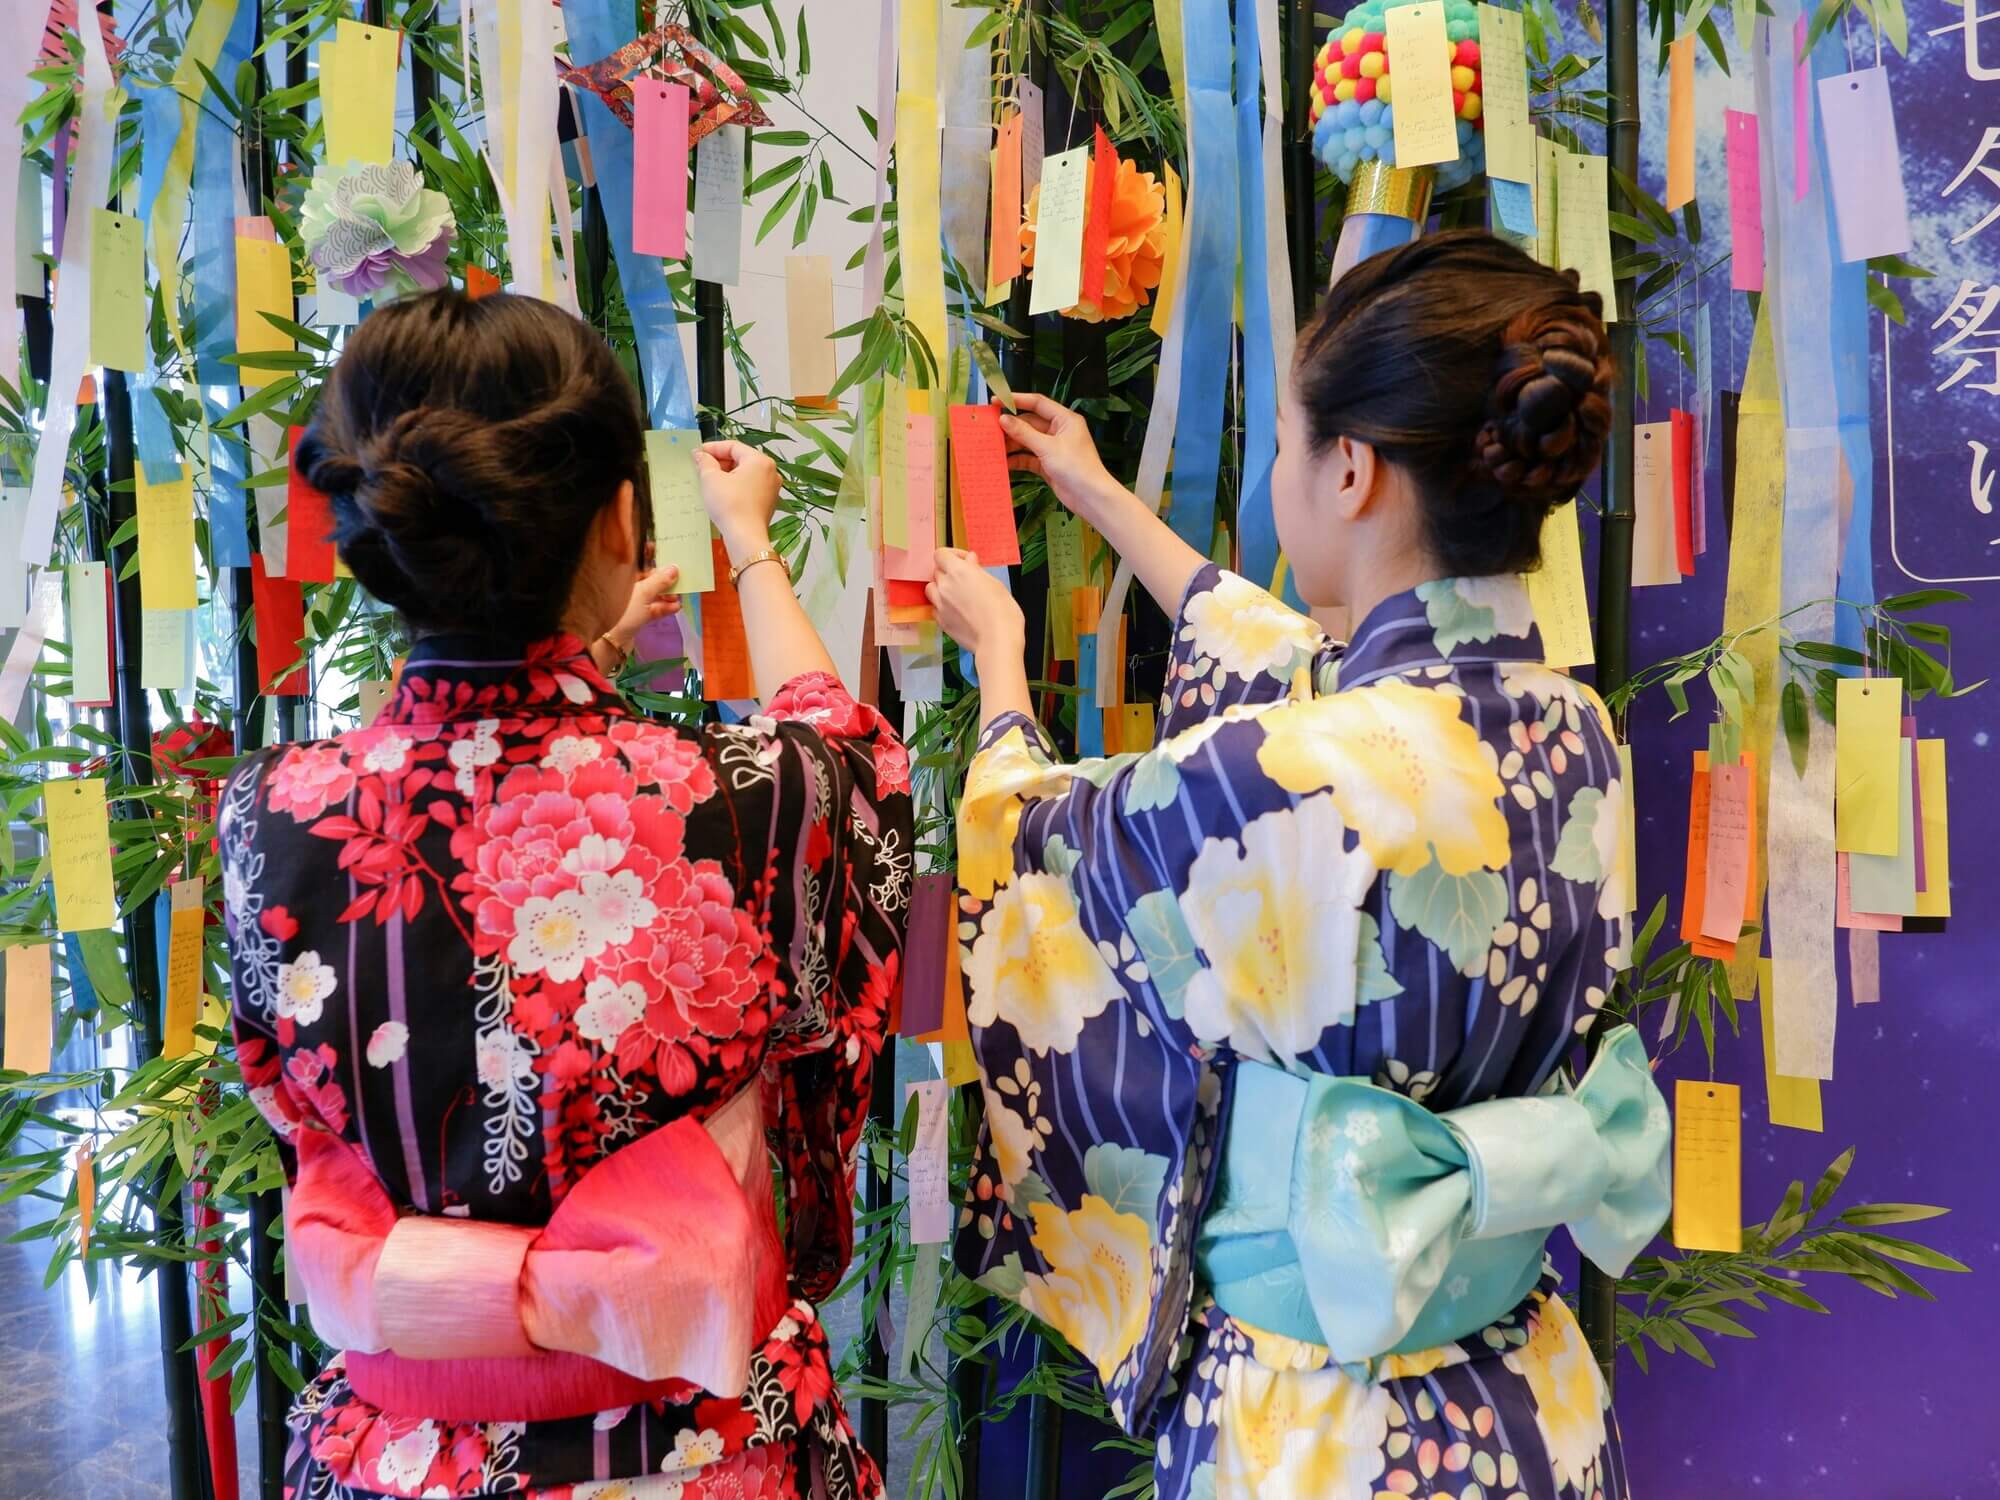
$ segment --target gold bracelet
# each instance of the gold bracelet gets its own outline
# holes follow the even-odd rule
[[[730,586],[735,587],[742,574],[752,567],[765,562],[777,562],[783,567],[790,581],[789,567],[784,565],[784,561],[780,553],[774,549],[767,547],[745,560],[742,564],[732,567],[730,571]]]
[[[631,655],[631,647],[620,646],[609,630],[600,634],[596,640],[610,645],[621,661],[629,662]]]

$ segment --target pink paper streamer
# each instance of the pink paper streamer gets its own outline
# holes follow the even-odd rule
[[[1731,265],[1731,290],[1762,292],[1764,285],[1764,250],[1758,144],[1758,120],[1754,114],[1728,109],[1725,113],[1726,157],[1729,183],[1732,256]]]

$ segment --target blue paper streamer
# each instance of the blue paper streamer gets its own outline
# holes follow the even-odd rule
[[[1840,263],[1837,256],[1831,269],[1828,331],[1832,352],[1831,368],[1840,440],[1852,482],[1852,508],[1838,575],[1838,595],[1859,605],[1875,600],[1872,536],[1874,447],[1871,426],[1872,383],[1865,262]],[[1835,611],[1835,643],[1859,651],[1866,651],[1865,623],[1859,609],[1841,605]],[[1814,50],[1812,61],[1815,78],[1848,70],[1843,44],[1829,34]],[[1830,180],[1825,135],[1815,109],[1815,145],[1822,184]],[[1830,192],[1823,192],[1826,244],[1838,247],[1838,230]]]
[[[1862,602],[1873,600],[1872,551],[1873,470],[1865,266],[1839,262],[1824,137],[1816,99],[1809,115],[1815,171],[1811,192],[1801,201],[1791,192],[1788,169],[1794,153],[1794,81],[1789,45],[1798,7],[1783,4],[1769,24],[1778,53],[1769,63],[1771,150],[1783,177],[1775,206],[1767,204],[1767,222],[1775,219],[1776,237],[1767,234],[1779,272],[1780,359],[1786,428],[1836,427],[1853,486],[1852,512],[1839,566],[1837,590],[1841,598]],[[1809,58],[1814,80],[1848,70],[1841,39],[1828,34]],[[1865,650],[1864,624],[1858,610],[1836,606],[1833,623],[1835,644]]]
[[[1528,237],[1536,234],[1536,220],[1532,188],[1529,184],[1489,177],[1489,197],[1496,226],[1516,236]]]
[[[1079,758],[1100,757],[1105,753],[1103,730],[1103,709],[1096,703],[1095,695],[1098,637],[1093,633],[1080,633],[1077,638],[1078,683],[1083,691],[1076,701],[1077,753]]]
[[[66,968],[71,990],[71,1009],[82,1019],[93,1019],[98,1015],[100,1001],[97,992],[88,974],[79,933],[63,934]]]
[[[232,179],[234,132],[212,109],[197,109],[195,148],[189,207],[187,267],[192,288],[189,330],[200,383],[237,385],[240,377],[234,367],[220,363],[222,357],[235,353],[236,266],[235,261],[235,193]],[[214,68],[217,78],[230,79],[249,55],[255,24],[255,8],[235,3],[232,23]]]
[[[193,288],[190,330],[197,377],[210,424],[235,404],[241,373],[222,359],[236,352],[236,213],[234,132],[209,108],[196,113],[195,157],[189,208],[189,270]],[[217,567],[249,567],[251,563],[246,501],[239,481],[248,473],[236,440],[211,431],[209,514],[211,543]],[[238,2],[213,72],[219,79],[232,80],[252,52],[257,6]]]
[[[1170,519],[1173,530],[1205,557],[1213,539],[1230,347],[1238,244],[1238,169],[1231,118],[1229,13],[1227,0],[1189,0],[1183,18],[1190,121],[1193,128],[1190,198],[1186,221],[1189,243],[1179,428],[1174,457]]]
[[[208,498],[211,543],[217,568],[248,568],[252,566],[248,526],[248,504],[243,482],[249,477],[249,453],[242,441],[243,427],[228,433],[214,426],[238,399],[235,386],[208,386],[201,392],[210,429],[209,463],[210,483]]]
[[[148,88],[138,88],[142,126],[142,146],[139,212],[147,224],[146,237],[150,242],[151,223],[168,160],[181,136],[180,96],[170,87]],[[179,451],[170,422],[153,392],[161,374],[155,357],[145,375],[136,383],[134,403],[136,455],[150,483],[163,483],[172,481],[179,464]]]
[[[597,186],[628,309],[632,319],[641,367],[647,379],[651,426],[658,428],[689,428],[696,425],[695,402],[688,382],[678,331],[675,303],[660,259],[635,253],[632,241],[633,193],[633,135],[591,91],[577,90],[597,182]],[[630,4],[614,5],[613,0],[562,0],[572,58],[581,65],[597,62],[631,39],[632,15]]]
[[[1257,4],[1245,2],[1237,5],[1236,67],[1236,144],[1239,164],[1239,204],[1243,297],[1244,440],[1237,529],[1243,572],[1260,587],[1272,585],[1279,549],[1272,503],[1271,475],[1277,449],[1276,420],[1277,398],[1270,302],[1265,283],[1268,227],[1261,160],[1263,129]]]

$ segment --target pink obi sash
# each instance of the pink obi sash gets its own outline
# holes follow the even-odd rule
[[[385,1411],[456,1421],[540,1421],[582,1415],[699,1389],[724,1398],[743,1394],[753,1351],[785,1315],[789,1301],[784,1253],[777,1232],[757,1087],[753,1084],[704,1123],[685,1117],[623,1146],[580,1176],[543,1228],[398,1213],[359,1150],[320,1129],[300,1132],[297,1178],[287,1215],[288,1253],[321,1337],[347,1351],[346,1370],[356,1395]]]

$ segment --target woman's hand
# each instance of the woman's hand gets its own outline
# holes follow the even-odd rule
[[[732,566],[770,546],[769,528],[779,495],[779,474],[773,459],[744,443],[731,440],[704,443],[695,455],[695,465],[705,509],[723,541]]]
[[[1024,649],[1025,629],[1022,611],[1005,584],[982,568],[974,554],[956,549],[940,548],[935,551],[934,576],[925,590],[943,629],[978,658],[990,653],[1009,653],[1018,662]]]
[[[1107,504],[1130,495],[1109,473],[1098,454],[1084,417],[1044,396],[1016,392],[1015,399],[1020,415],[1001,415],[1000,424],[1009,449],[1009,468],[1041,475],[1067,509],[1096,525]]]
[[[615,673],[633,651],[638,633],[648,622],[677,614],[681,611],[682,601],[674,592],[680,573],[675,566],[651,568],[638,575],[622,615],[589,647],[594,661],[608,673]]]

